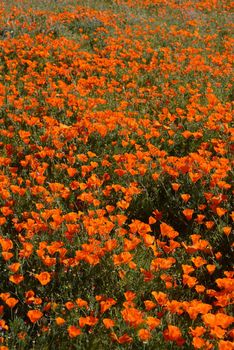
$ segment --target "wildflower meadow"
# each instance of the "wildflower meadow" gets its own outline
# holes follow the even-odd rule
[[[0,2],[0,350],[180,350],[234,350],[233,307],[234,294],[233,249],[234,194],[233,183],[234,176],[233,71],[233,1],[225,0],[6,0]]]

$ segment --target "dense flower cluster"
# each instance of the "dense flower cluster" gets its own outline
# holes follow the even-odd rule
[[[78,1],[48,6],[30,8],[27,1],[15,1],[15,8],[1,5],[0,16],[0,213],[0,350],[15,349],[143,349],[233,349],[232,311],[234,288],[232,264],[234,212],[232,206],[233,154],[232,99],[232,65],[233,58],[229,1],[117,0],[108,5],[103,0],[87,8]]]

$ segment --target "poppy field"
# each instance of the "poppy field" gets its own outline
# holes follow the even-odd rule
[[[64,350],[155,350],[194,349],[234,350],[233,303],[234,298],[233,241],[234,202],[233,197],[234,160],[233,89],[233,2],[226,0],[50,0],[0,1],[0,283],[0,350]]]

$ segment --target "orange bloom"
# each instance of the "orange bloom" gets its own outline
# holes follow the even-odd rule
[[[13,248],[13,244],[11,240],[7,238],[2,238],[0,235],[0,244],[2,248],[3,251],[7,251]]]
[[[219,326],[223,328],[224,329],[228,328],[234,321],[234,317],[221,313],[213,314],[209,313],[202,316],[202,319],[206,325],[212,328]]]
[[[21,264],[19,263],[13,263],[7,267],[14,273],[16,273],[18,270]]]
[[[69,335],[70,338],[74,338],[78,336],[83,332],[80,331],[82,330],[73,325],[72,325],[68,327],[68,331]]]
[[[41,311],[37,310],[32,310],[28,311],[27,315],[31,322],[34,323],[38,321],[43,315],[43,313]]]
[[[183,277],[183,284],[185,285],[189,285],[187,286],[191,288],[193,287],[198,283],[196,278],[194,277],[192,277],[188,275],[184,274]]]
[[[161,321],[157,318],[150,316],[148,318],[147,316],[146,323],[150,329],[151,330],[152,330],[159,326]]]
[[[218,216],[221,217],[227,212],[227,210],[223,208],[219,207],[217,207],[216,210]]]
[[[209,273],[210,274],[211,274],[215,271],[216,267],[216,266],[212,264],[208,264],[206,267],[206,268]]]
[[[63,318],[59,317],[58,316],[55,320],[57,325],[60,325],[58,326],[62,325],[66,322]]]
[[[82,329],[85,325],[91,326],[93,326],[98,322],[98,318],[97,318],[93,316],[88,316],[86,317],[80,317],[79,320],[79,324]]]
[[[165,224],[167,223],[164,223],[164,222],[160,224],[160,228],[161,234],[163,237],[166,236],[171,239],[173,239],[179,235],[179,233],[178,232],[174,230],[174,228],[169,225]]]
[[[166,305],[166,304],[168,300],[168,298],[166,294],[162,292],[156,292],[154,291],[150,293],[154,296],[154,297],[158,304],[162,306],[162,305]]]
[[[110,298],[108,299],[100,302],[101,308],[101,314],[108,310],[110,307],[116,304],[116,301],[114,299]]]
[[[136,297],[136,293],[135,293],[131,291],[126,291],[124,294],[126,300],[129,301],[133,301]]]
[[[183,265],[182,263],[182,268],[184,273],[187,274],[189,274],[193,272],[194,270],[194,268],[190,265]]]
[[[218,345],[218,349],[221,350],[232,350],[234,349],[233,342],[229,341],[227,341],[221,340]]]
[[[75,304],[73,302],[69,301],[65,303],[65,307],[68,308],[66,309],[70,311],[71,310],[75,307]]]
[[[118,343],[121,344],[125,344],[130,343],[132,342],[132,338],[127,334],[124,334],[124,335],[118,338]]]
[[[10,275],[9,279],[12,283],[17,284],[21,283],[24,279],[23,275],[19,274],[15,274],[11,276]]]
[[[137,327],[144,322],[143,317],[143,316],[142,312],[132,307],[125,309],[121,311],[122,316],[125,322],[131,326],[135,328]]]
[[[106,318],[104,318],[103,321],[104,326],[108,329],[114,327],[115,323],[112,319]]]
[[[10,329],[9,328],[5,321],[6,320],[0,319],[0,325],[1,329],[6,330]]]
[[[225,330],[220,327],[216,326],[214,328],[210,330],[211,337],[212,335],[215,338],[221,339],[225,337],[224,336],[226,332]]]
[[[168,327],[163,333],[164,339],[168,341],[174,341],[178,344],[176,345],[182,345],[184,342],[180,329],[177,327],[172,325],[168,325]]]
[[[13,253],[9,252],[2,252],[2,256],[5,261],[6,261],[10,260],[13,256]]]
[[[144,302],[146,310],[149,311],[155,308],[156,306],[156,304],[150,300],[145,300]]]
[[[203,293],[205,291],[205,287],[202,285],[197,285],[196,284],[195,289],[197,292],[198,293]]]
[[[206,330],[205,328],[200,326],[200,327],[198,326],[194,329],[190,327],[190,333],[191,333],[193,337],[199,337],[203,335],[206,331]]]
[[[67,172],[69,176],[69,177],[73,177],[77,172],[77,169],[75,168],[69,167],[68,169],[67,167]]]
[[[5,302],[10,308],[14,308],[14,307],[18,302],[18,300],[14,298],[8,298]]]
[[[50,273],[46,272],[41,272],[40,274],[36,274],[34,275],[39,281],[43,286],[48,284],[51,280],[51,277]]]
[[[195,336],[193,339],[192,344],[195,349],[203,349],[205,345],[205,340],[199,337]]]
[[[226,236],[229,236],[231,232],[231,227],[229,226],[225,226],[224,228],[223,226],[223,231]]]
[[[199,256],[197,257],[195,257],[191,259],[191,260],[197,268],[198,268],[204,265],[204,263],[205,265],[207,261],[201,257]]]
[[[2,293],[0,294],[0,298],[4,301],[5,301],[10,297],[10,293],[8,292],[6,293]]]
[[[127,252],[123,252],[118,255],[115,254],[113,257],[113,260],[115,265],[119,265],[129,263],[132,259],[132,257],[131,253]]]
[[[183,210],[183,213],[187,220],[190,221],[192,218],[194,211],[195,210],[191,209],[187,208],[188,209]]]
[[[186,194],[181,194],[181,197],[185,203],[187,203],[191,196],[192,195]]]
[[[178,191],[181,185],[177,183],[173,183],[171,184],[174,191]]]
[[[88,308],[88,304],[87,301],[84,300],[80,298],[78,298],[77,300],[76,298],[76,303],[78,306],[79,307],[85,307],[87,309]]]
[[[172,265],[176,262],[175,258],[171,257],[167,257],[169,258],[157,258],[153,260],[152,259],[151,266],[150,266],[152,271],[158,271],[160,269],[166,270],[171,268]]]
[[[145,342],[148,341],[151,336],[151,334],[149,330],[145,329],[141,328],[143,329],[141,329],[138,331],[138,335],[141,340]]]

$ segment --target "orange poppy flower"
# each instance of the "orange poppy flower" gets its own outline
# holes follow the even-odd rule
[[[75,304],[73,302],[69,301],[65,303],[65,307],[68,308],[66,309],[70,311],[71,310],[74,308],[75,308]]]
[[[13,274],[15,275],[11,275],[9,278],[10,281],[15,284],[20,284],[24,279],[23,275],[19,274]]]
[[[9,250],[13,248],[13,244],[11,240],[7,238],[2,238],[0,235],[0,244],[2,248],[2,250],[7,252]]]
[[[93,316],[89,316],[85,317],[80,317],[79,320],[79,324],[82,329],[85,325],[93,326],[98,322],[98,318],[97,318]]]
[[[162,306],[162,305],[166,305],[166,304],[168,300],[167,294],[166,294],[162,292],[156,292],[154,291],[150,293],[154,296],[154,297],[158,304]]]
[[[191,195],[189,194],[181,194],[181,197],[186,204],[191,197]]]
[[[178,191],[181,185],[177,183],[172,183],[171,185],[174,191]]]
[[[190,328],[190,333],[191,333],[193,337],[199,337],[203,335],[206,331],[206,329],[205,328],[201,326],[198,326],[194,329],[190,327],[189,330]]]
[[[157,318],[150,316],[148,318],[147,316],[146,323],[150,329],[151,330],[152,330],[159,326],[161,321]]]
[[[214,270],[215,272],[216,266],[212,264],[207,264],[206,268],[209,273],[209,274],[213,274]]]
[[[176,345],[182,345],[184,341],[182,337],[181,331],[180,330],[177,326],[169,325],[168,324],[168,328],[163,332],[164,339],[168,341],[174,341],[178,344]]]
[[[146,300],[144,301],[145,307],[145,308],[148,312],[149,311],[155,308],[156,306],[156,304],[150,300]]]
[[[190,221],[192,218],[194,211],[195,210],[191,209],[187,208],[188,209],[183,210],[183,213],[187,220]]]
[[[68,169],[67,167],[67,172],[70,178],[71,177],[75,177],[73,176],[77,173],[77,169],[75,168],[69,167]]]
[[[191,258],[191,260],[195,266],[196,267],[198,268],[204,265],[204,263],[205,265],[207,261],[201,257],[199,256]]]
[[[212,328],[219,326],[225,329],[231,324],[234,322],[234,317],[221,313],[213,314],[209,313],[202,316],[202,320],[203,320],[205,324]]]
[[[220,339],[223,339],[225,335],[226,331],[220,327],[218,326],[216,326],[210,330],[210,333],[212,337]]]
[[[160,224],[160,228],[161,234],[163,237],[166,236],[171,239],[173,239],[179,235],[179,233],[178,232],[174,230],[174,228],[167,224],[163,222],[163,223]]]
[[[206,288],[202,285],[197,285],[196,284],[195,289],[197,292],[198,293],[204,293],[205,289]]]
[[[60,325],[58,326],[62,325],[66,322],[63,318],[59,317],[58,316],[55,320],[57,325]]]
[[[8,298],[5,302],[10,308],[14,308],[15,306],[19,301],[17,299],[13,298]]]
[[[37,310],[32,310],[28,311],[27,315],[31,322],[34,323],[38,321],[43,315],[43,313],[41,311]]]
[[[133,307],[132,307],[125,309],[121,311],[122,316],[125,322],[131,326],[135,328],[137,327],[144,322],[143,317],[143,316],[142,312],[137,309]]]
[[[131,253],[127,252],[123,252],[118,255],[114,254],[113,259],[115,265],[120,265],[128,263],[132,260],[132,256]]]
[[[118,341],[119,344],[124,344],[131,343],[133,339],[128,334],[124,334],[124,335],[119,337],[117,341]]]
[[[14,273],[16,273],[21,265],[20,263],[13,263],[7,267]]]
[[[0,298],[4,301],[5,301],[10,297],[10,293],[8,292],[4,293],[2,293],[0,294]]]
[[[2,255],[3,259],[6,261],[10,260],[14,255],[12,254],[14,253],[8,252],[4,252],[3,250]]]
[[[205,340],[200,337],[196,336],[194,337],[193,338],[192,344],[195,349],[204,349],[205,343],[206,343]]]
[[[221,350],[232,350],[234,349],[233,342],[229,341],[227,341],[221,340],[218,345],[218,349]]]
[[[116,304],[116,301],[114,299],[110,298],[108,299],[107,299],[104,301],[102,301],[100,302],[101,310],[100,309],[101,314],[108,310],[112,306]]]
[[[224,228],[223,226],[223,231],[226,236],[229,236],[231,232],[231,227],[229,226],[225,226]]]
[[[220,217],[221,217],[228,211],[226,209],[219,207],[217,207],[216,210],[217,215]]]
[[[141,341],[145,342],[149,340],[151,336],[151,334],[149,330],[143,328],[139,330],[138,333],[138,337],[139,337]]]
[[[189,285],[187,286],[191,288],[193,287],[198,283],[197,279],[194,277],[192,277],[188,275],[184,274],[183,277],[183,284],[185,285]]]
[[[39,281],[43,286],[48,284],[51,280],[51,276],[50,273],[46,272],[41,272],[40,274],[36,274],[34,275]]]
[[[131,291],[128,291],[124,293],[125,299],[128,301],[133,301],[136,297],[136,293],[135,293]]]
[[[106,329],[107,328],[108,329],[114,327],[115,323],[112,319],[106,318],[104,318],[103,321],[103,323]]]
[[[190,265],[183,265],[182,263],[182,267],[184,274],[189,274],[193,272],[194,270],[194,268]]]
[[[77,300],[76,298],[76,303],[78,306],[79,307],[86,307],[84,308],[88,309],[88,305],[87,301],[84,300],[80,298],[78,298]]]
[[[0,320],[0,325],[1,329],[6,330],[10,329],[9,328],[8,325],[7,325],[5,320],[1,319]]]
[[[68,330],[68,333],[70,338],[74,338],[78,336],[82,333],[81,329],[80,329],[73,325],[69,326],[67,330]]]

